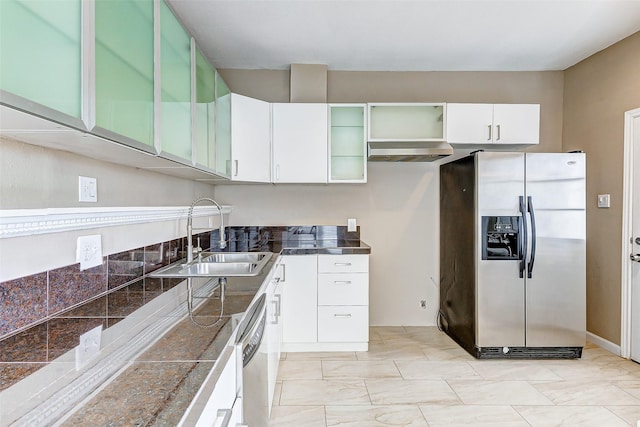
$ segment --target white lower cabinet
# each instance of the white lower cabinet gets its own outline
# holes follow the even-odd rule
[[[238,347],[227,346],[218,359],[225,362],[216,365],[207,378],[181,420],[178,426],[194,426],[199,427],[222,426],[237,426],[243,420],[241,380],[239,373],[242,368],[241,351]],[[208,397],[203,408],[200,398],[201,394]]]
[[[282,298],[283,334],[283,343],[317,343],[317,255],[293,255],[283,257],[284,272],[281,280],[284,286]]]
[[[282,258],[285,268],[283,288],[283,351],[366,351],[368,347],[369,321],[369,292],[368,255],[290,255]]]
[[[280,282],[282,265],[275,266],[275,273],[270,281],[266,291],[267,297],[267,345],[268,353],[267,382],[269,415],[271,411],[276,383],[281,350],[282,334],[282,285]]]

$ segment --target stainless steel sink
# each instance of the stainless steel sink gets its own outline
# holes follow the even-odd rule
[[[257,264],[255,263],[244,262],[232,263],[204,262],[196,262],[184,265],[178,272],[178,274],[183,274],[186,276],[225,276],[252,275],[257,268]]]
[[[221,253],[205,252],[201,254],[201,262],[214,263],[236,263],[240,262],[253,263],[258,263],[265,257],[271,257],[271,252],[250,252],[228,253]]]
[[[187,278],[192,277],[223,277],[256,276],[261,273],[264,267],[268,262],[272,256],[272,252],[251,252],[229,253],[218,253],[206,252],[201,254],[200,258],[187,263],[182,260],[151,273],[151,277]]]

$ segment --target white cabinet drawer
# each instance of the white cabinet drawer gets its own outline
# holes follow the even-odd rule
[[[318,305],[369,305],[369,297],[368,292],[369,288],[368,273],[341,273],[339,274],[320,274],[318,277]]]
[[[368,341],[369,321],[368,306],[322,306],[318,308],[318,342],[364,342]]]
[[[325,273],[356,272],[368,273],[369,269],[369,255],[318,255],[318,273]]]

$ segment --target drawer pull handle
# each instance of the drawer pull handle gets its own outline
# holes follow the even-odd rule
[[[353,263],[347,262],[341,263],[337,262],[333,264],[336,266],[351,266],[352,264]]]
[[[351,318],[351,314],[334,314],[334,317],[339,318]]]
[[[353,282],[349,281],[334,281],[334,284],[339,285],[345,285],[350,284]]]

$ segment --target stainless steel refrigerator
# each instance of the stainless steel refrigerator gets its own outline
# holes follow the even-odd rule
[[[585,153],[547,153],[477,152],[469,156],[440,166],[440,294],[439,327],[476,358],[580,358],[586,337],[585,240]]]

